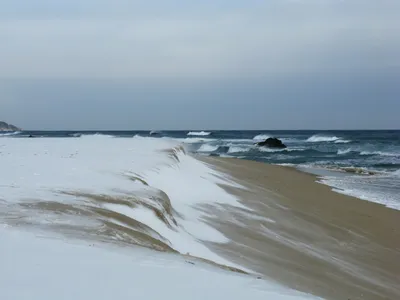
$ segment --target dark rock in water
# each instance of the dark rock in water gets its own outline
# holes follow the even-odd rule
[[[220,155],[216,153],[210,153],[209,156],[212,157],[219,157]]]
[[[261,146],[273,148],[279,148],[283,149],[288,147],[279,139],[275,138],[269,138],[262,142],[256,143],[257,146]]]
[[[230,149],[229,146],[219,146],[217,150],[218,153],[228,153],[229,149]]]

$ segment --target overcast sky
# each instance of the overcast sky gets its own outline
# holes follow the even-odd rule
[[[161,1],[107,0],[0,0],[0,119],[28,129],[267,129],[303,129],[400,128],[400,0],[246,0]]]

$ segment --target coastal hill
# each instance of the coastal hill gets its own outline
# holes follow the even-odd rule
[[[20,128],[17,127],[13,125],[9,124],[5,122],[0,121],[0,131],[20,131]]]

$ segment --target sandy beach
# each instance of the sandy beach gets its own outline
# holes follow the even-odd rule
[[[373,300],[386,299],[400,299],[400,212],[381,205],[333,192],[330,187],[316,182],[318,177],[290,168],[236,159],[207,157],[202,159],[214,168],[227,173],[245,188],[223,187],[230,193],[236,195],[249,210],[234,208],[230,209],[201,206],[217,217],[208,217],[207,222],[225,234],[232,242],[228,245],[207,243],[217,253],[235,262],[292,288],[328,299],[369,299]]]

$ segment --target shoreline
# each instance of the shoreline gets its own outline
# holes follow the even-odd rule
[[[201,207],[212,215],[206,221],[227,236],[232,241],[227,245],[206,243],[214,251],[230,260],[289,287],[328,299],[400,299],[400,292],[397,287],[400,277],[400,211],[392,209],[380,204],[363,200],[335,192],[330,186],[317,182],[319,177],[292,167],[271,165],[263,163],[233,158],[197,157],[212,167],[232,176],[244,189],[221,186],[228,192],[236,196],[249,210],[229,208]]]

